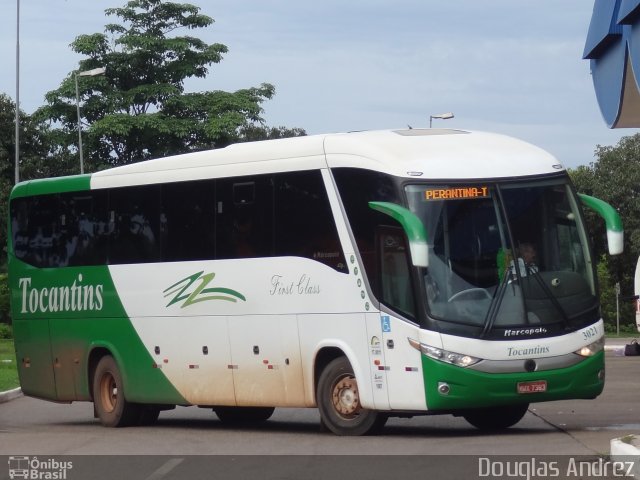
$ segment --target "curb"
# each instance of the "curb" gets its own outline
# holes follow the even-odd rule
[[[634,436],[632,443],[624,442],[619,438],[612,439],[610,443],[610,456],[612,461],[619,461],[624,462],[635,461],[631,472],[635,479],[640,479],[640,462],[637,461],[640,456],[640,448],[634,445],[637,441],[637,437]]]
[[[625,345],[605,345],[604,350],[609,352],[613,352],[617,354],[617,356],[624,356],[624,351]]]
[[[21,388],[18,387],[18,388],[4,392],[0,392],[0,404],[3,403],[8,402],[23,395],[22,392]]]
[[[626,345],[635,340],[635,337],[618,337],[620,338],[608,339],[605,344],[604,350],[610,352],[614,352],[618,356],[624,356],[624,349]]]

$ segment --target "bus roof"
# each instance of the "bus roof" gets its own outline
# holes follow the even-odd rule
[[[141,162],[98,172],[90,175],[90,188],[103,188],[132,185],[256,174],[332,167],[354,167],[379,171],[402,177],[417,177],[425,179],[465,179],[508,178],[553,173],[565,169],[554,157],[540,148],[511,137],[490,133],[448,129],[403,129],[326,134],[234,144],[224,148],[185,154]],[[34,185],[28,190],[41,190]]]
[[[538,147],[514,138],[497,134],[447,129],[406,129],[352,133],[326,136],[325,150],[330,168],[353,166],[378,170],[398,176],[417,176],[428,179],[472,179],[517,177],[557,172],[564,169],[556,158]]]

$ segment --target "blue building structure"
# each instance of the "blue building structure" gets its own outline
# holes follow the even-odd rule
[[[609,128],[640,127],[640,87],[638,81],[640,77],[640,0],[595,0],[593,14],[587,37],[583,58],[590,60],[593,80],[597,100],[603,116]]]

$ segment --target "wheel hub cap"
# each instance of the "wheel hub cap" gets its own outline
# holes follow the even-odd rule
[[[342,415],[348,417],[356,416],[360,408],[359,398],[356,379],[352,377],[344,377],[335,384],[333,391],[332,399],[335,410]]]

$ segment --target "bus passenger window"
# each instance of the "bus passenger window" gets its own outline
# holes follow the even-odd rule
[[[274,174],[275,200],[274,225],[274,254],[278,256],[297,256],[315,260],[343,273],[348,271],[323,180],[319,170]]]
[[[267,257],[271,256],[273,248],[272,228],[273,206],[273,188],[269,174],[249,177],[236,177],[216,180],[216,209],[215,220],[216,242],[216,259],[225,259]]]
[[[160,260],[159,229],[161,202],[161,189],[159,185],[117,188],[110,190],[109,206],[110,210],[109,217],[113,219],[114,232],[109,236],[109,258],[108,263],[117,264],[156,262]]]
[[[215,180],[199,180],[164,184],[162,188],[162,208],[159,214],[163,256],[164,261],[185,261],[213,259],[215,250],[214,236]]]
[[[415,318],[415,306],[412,286],[408,253],[404,234],[402,228],[379,226],[376,235],[380,266],[380,283],[381,299],[383,303],[409,317]]]

